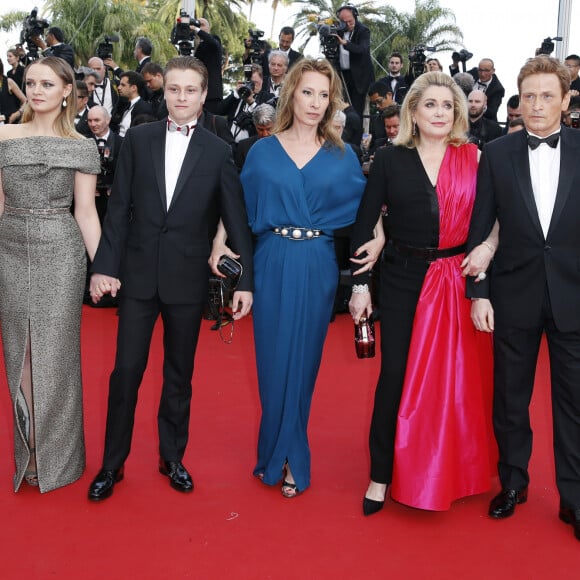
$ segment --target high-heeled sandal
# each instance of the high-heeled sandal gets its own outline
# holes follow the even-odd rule
[[[282,495],[286,498],[293,498],[299,495],[301,492],[297,487],[296,483],[291,483],[285,480],[284,480],[281,487],[281,491]]]
[[[38,487],[39,484],[37,470],[36,468],[34,469],[27,469],[24,475],[24,479],[29,486],[34,487]],[[30,448],[29,451],[31,457],[36,454],[35,448]]]

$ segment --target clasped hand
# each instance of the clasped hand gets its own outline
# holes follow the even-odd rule
[[[121,282],[116,278],[107,275],[95,273],[91,276],[90,287],[90,295],[92,300],[96,305],[105,294],[109,293],[112,297],[116,297],[117,293],[121,286]]]

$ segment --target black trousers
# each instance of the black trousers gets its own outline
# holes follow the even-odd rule
[[[426,262],[393,256],[385,254],[380,270],[381,348],[381,370],[376,390],[369,439],[371,463],[370,478],[377,483],[391,483],[392,477],[397,416],[403,387],[415,311],[428,266]]]
[[[538,354],[542,333],[546,333],[550,358],[553,431],[556,481],[562,505],[574,508],[580,508],[580,331],[562,332],[557,329],[552,318],[549,297],[547,291],[544,302],[542,325],[528,329],[506,328],[497,319],[494,340],[494,430],[499,449],[498,471],[502,487],[519,490],[527,486],[529,481],[528,465],[532,449],[532,431],[530,426],[529,407],[533,389]]]
[[[341,70],[340,73],[343,80],[343,93],[345,102],[349,102],[354,108],[362,121],[363,117],[368,86],[361,93],[357,88],[352,77],[352,74],[350,70]]]
[[[181,461],[188,441],[191,394],[191,381],[193,373],[195,354],[204,304],[165,304],[158,297],[148,300],[139,300],[123,296],[120,301],[116,359],[110,379],[103,469],[116,469],[122,466],[130,451],[138,392],[147,363],[153,329],[157,319],[161,314],[164,329],[163,342],[164,352],[162,393],[158,413],[159,451],[162,458],[167,461]]]

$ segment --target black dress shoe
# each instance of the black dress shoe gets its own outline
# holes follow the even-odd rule
[[[580,508],[566,508],[561,506],[559,512],[559,518],[564,522],[573,526],[574,530],[574,534],[577,540],[580,540]]]
[[[108,470],[102,469],[97,475],[90,486],[88,494],[88,499],[92,501],[101,501],[111,496],[113,492],[115,483],[120,482],[124,477],[124,467],[122,466],[121,468],[113,470]]]
[[[170,481],[170,486],[178,491],[186,493],[192,492],[194,487],[192,479],[186,468],[185,468],[181,462],[167,461],[160,459],[159,466],[159,471],[162,475],[166,475]]]
[[[516,505],[525,503],[527,500],[528,489],[527,487],[520,491],[512,489],[504,489],[496,496],[491,500],[489,508],[489,516],[496,519],[503,519],[512,516],[515,510]]]
[[[366,517],[374,514],[380,511],[384,506],[385,500],[381,501],[369,499],[364,496],[362,505],[363,509],[363,513]]]

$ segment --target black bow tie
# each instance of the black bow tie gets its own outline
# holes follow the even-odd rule
[[[186,137],[195,129],[196,124],[188,125],[178,125],[170,119],[167,120],[168,125],[168,132],[180,132],[180,134]]]
[[[545,143],[552,148],[556,148],[560,137],[560,132],[551,135],[545,138],[541,138],[531,135],[527,134],[527,139],[530,149],[535,150],[540,144]]]

